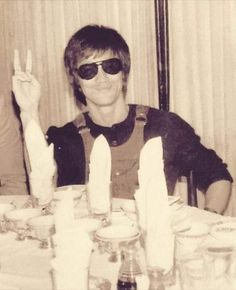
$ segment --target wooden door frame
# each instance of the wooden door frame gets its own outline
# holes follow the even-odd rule
[[[159,94],[159,109],[169,111],[169,89],[170,91],[169,84],[169,54],[168,19],[168,0],[154,0],[155,10],[155,19],[156,37],[157,59],[158,92]]]

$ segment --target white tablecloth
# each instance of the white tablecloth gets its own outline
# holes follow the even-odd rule
[[[0,290],[16,289],[25,290],[52,290],[52,282],[50,268],[50,260],[52,256],[52,249],[39,249],[39,241],[27,239],[23,241],[16,241],[16,233],[12,232],[9,232],[5,234],[0,234],[0,262],[1,266],[0,271]],[[119,263],[112,263],[108,261],[108,254],[100,254],[99,251],[95,251],[92,255],[92,259],[90,273],[93,275],[102,277],[108,279],[112,282],[112,290],[117,288],[115,286],[119,265]],[[224,217],[195,208],[190,208],[190,211],[193,221],[208,223],[209,224],[224,219]],[[17,196],[0,196],[0,202],[4,202],[13,201],[19,208],[26,201],[27,197]]]

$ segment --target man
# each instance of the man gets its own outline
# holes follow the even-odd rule
[[[130,68],[130,57],[128,45],[118,32],[108,27],[93,25],[88,25],[76,32],[69,41],[64,54],[65,66],[73,85],[74,93],[78,101],[87,107],[87,112],[79,115],[77,119],[60,128],[50,127],[47,133],[49,143],[53,142],[58,171],[58,186],[87,182],[89,158],[94,139],[101,134],[105,136],[110,146],[112,157],[112,169],[111,176],[113,197],[132,198],[135,190],[138,185],[137,171],[139,166],[139,153],[145,142],[152,137],[162,136],[165,172],[169,195],[173,193],[177,178],[194,170],[198,188],[206,192],[206,209],[222,213],[227,205],[230,193],[232,178],[227,170],[226,166],[213,150],[209,150],[202,145],[199,138],[191,127],[176,114],[142,106],[130,105],[126,104],[127,85]],[[37,114],[39,95],[39,85],[30,73],[18,72],[13,78],[13,87],[17,100],[22,111],[21,117],[24,125],[31,118],[38,120]],[[22,89],[23,86],[27,87],[29,94],[25,94]],[[31,104],[27,103],[27,99]]]

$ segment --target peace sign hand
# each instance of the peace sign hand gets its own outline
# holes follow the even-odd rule
[[[17,102],[22,112],[26,112],[34,115],[38,108],[40,96],[40,85],[38,81],[34,77],[31,73],[32,67],[32,55],[30,50],[27,50],[26,69],[24,73],[21,68],[19,54],[18,50],[14,50],[14,74],[12,78],[12,85],[14,94]]]

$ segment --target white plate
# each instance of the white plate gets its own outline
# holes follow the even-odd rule
[[[96,232],[95,236],[98,240],[107,241],[114,241],[112,240],[125,241],[132,240],[139,237],[139,232],[137,228],[138,227],[126,225],[111,225],[100,229]]]

